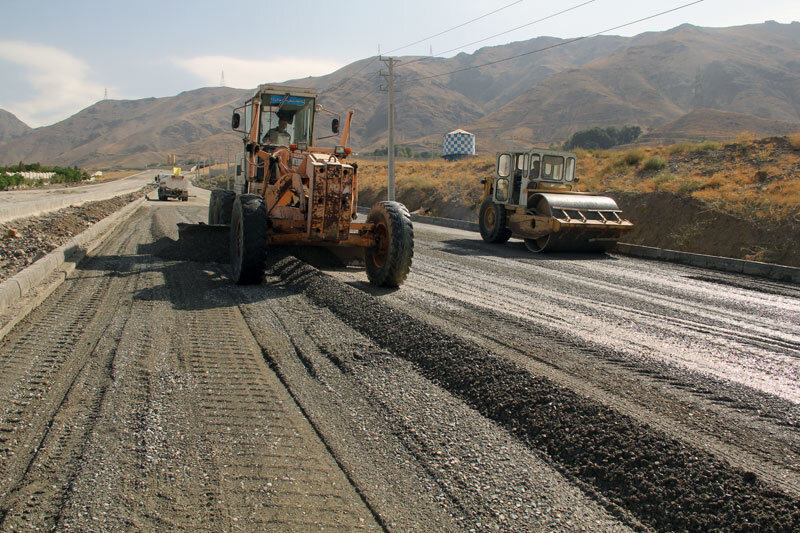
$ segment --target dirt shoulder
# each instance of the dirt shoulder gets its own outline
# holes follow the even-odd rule
[[[669,192],[635,193],[617,192],[613,195],[626,215],[635,225],[634,231],[622,240],[629,243],[688,252],[727,257],[800,267],[800,250],[795,245],[800,239],[800,221],[750,220],[723,210],[700,200]]]
[[[152,190],[153,186],[147,186],[136,192],[102,201],[92,202],[33,217],[16,219],[0,225],[0,281],[10,278],[53,250],[66,243],[95,223],[103,219]]]

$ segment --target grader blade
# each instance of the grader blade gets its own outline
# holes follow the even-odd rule
[[[188,260],[227,263],[230,259],[229,243],[230,225],[218,225],[177,223],[179,238],[177,244],[177,250],[181,257]]]

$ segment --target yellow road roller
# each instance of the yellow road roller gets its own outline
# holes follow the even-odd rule
[[[497,153],[493,180],[483,180],[484,191],[479,213],[479,227],[482,238],[488,243],[504,243],[512,236],[523,239],[528,249],[533,252],[569,251],[574,252],[602,252],[610,250],[619,238],[633,229],[633,224],[622,216],[622,211],[612,198],[573,190],[575,183],[576,157],[574,153],[533,148],[526,151],[507,151]]]

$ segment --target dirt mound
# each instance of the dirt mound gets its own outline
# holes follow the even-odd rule
[[[726,212],[695,198],[667,192],[641,193],[613,192],[614,196],[627,217],[635,223],[634,232],[624,238],[625,242],[674,250],[766,262],[800,267],[800,249],[794,244],[800,241],[800,222],[792,221],[780,223],[748,220]]]
[[[413,363],[422,374],[514,434],[532,448],[546,454],[564,474],[582,484],[589,491],[599,493],[615,513],[658,530],[681,531],[793,531],[800,528],[800,503],[786,494],[772,490],[751,473],[735,469],[703,452],[636,422],[605,406],[586,399],[522,368],[462,338],[451,335],[433,325],[418,320],[397,309],[383,305],[372,297],[337,281],[292,258],[272,257],[271,275],[280,276],[288,286],[303,293],[317,305],[328,308],[349,326],[360,332],[388,351]]]

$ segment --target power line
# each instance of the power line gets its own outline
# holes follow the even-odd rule
[[[444,73],[416,78],[409,80],[403,83],[410,83],[449,75],[465,71],[484,67],[500,63],[521,57],[549,50],[593,37],[612,31],[632,25],[695,5],[703,2],[706,0],[695,0],[695,1],[667,10],[623,24],[610,28],[588,35],[561,42],[542,48],[519,54],[505,58]]]
[[[524,0],[517,0],[513,2],[495,10],[475,18],[443,31],[398,48],[386,52],[387,55],[397,51],[439,36],[484,18],[522,2]]]
[[[342,86],[348,81],[354,78],[367,67],[373,63],[377,60],[379,56],[374,56],[370,61],[366,63],[354,73],[333,86],[326,90],[326,92],[338,89]]]
[[[388,54],[392,53],[444,34],[486,17],[508,8],[516,4],[520,3],[525,0],[517,0],[513,2],[495,10],[453,27],[436,34],[392,50],[386,53]],[[354,73],[328,89],[327,91],[335,90],[342,86],[347,82],[354,78],[366,68],[377,60],[379,56],[374,56],[369,62],[365,64]]]
[[[596,1],[597,0],[590,0],[550,15],[546,16],[525,24],[485,38],[462,45],[436,54],[436,56],[442,56],[448,53],[468,47],[512,32],[547,20],[568,12],[579,8]],[[430,59],[430,57],[420,57],[420,58],[408,61],[402,66],[406,66],[426,59]]]

